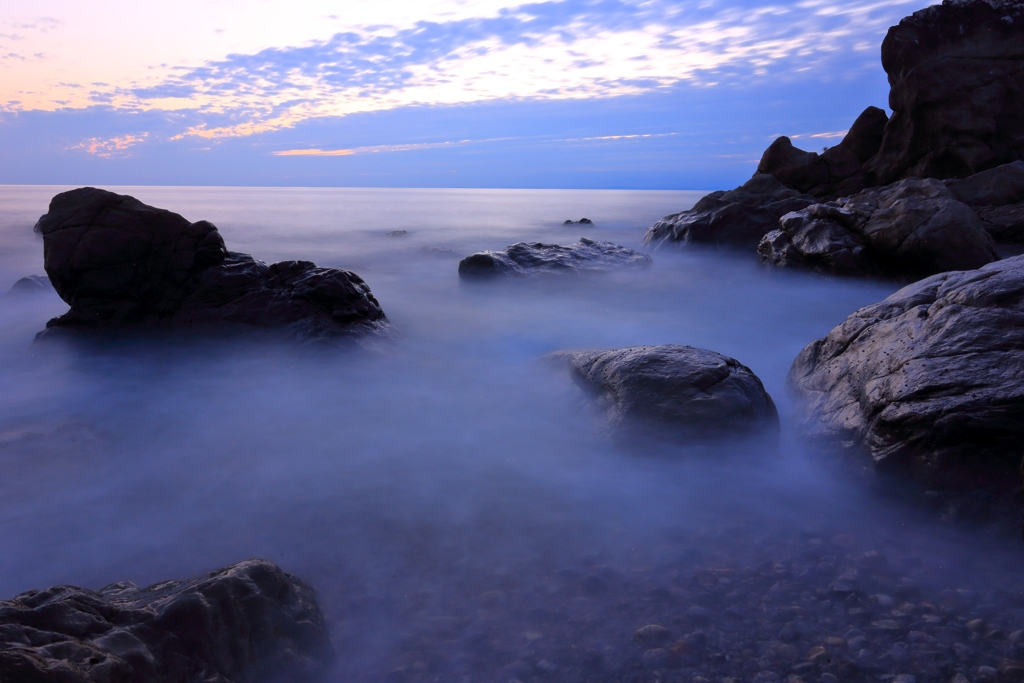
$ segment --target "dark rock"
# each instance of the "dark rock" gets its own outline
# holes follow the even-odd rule
[[[13,284],[8,292],[10,294],[29,294],[45,292],[53,289],[48,277],[39,275],[30,275],[20,279]]]
[[[134,198],[93,188],[82,188],[56,195],[39,223],[44,239],[44,267],[58,294],[72,307],[68,313],[50,321],[46,327],[83,329],[134,326],[189,327],[199,323],[210,325],[235,324],[268,328],[287,327],[307,338],[324,338],[383,328],[387,324],[383,312],[364,281],[352,272],[321,268],[302,260],[267,265],[244,254],[228,252],[216,227],[204,220],[192,224],[178,214],[145,205]]]
[[[0,604],[0,680],[22,683],[112,683],[116,681],[160,681],[168,683],[207,681],[234,683],[263,681],[282,676],[295,681],[312,680],[324,672],[334,653],[312,588],[265,560],[249,560],[195,579],[163,582],[142,590],[127,580],[96,591],[67,586],[27,592]]]
[[[741,186],[728,192],[719,191],[713,192],[699,200],[692,209],[665,217],[648,230],[643,240],[643,244],[658,247],[668,243],[700,243],[741,247],[755,247],[764,235],[778,227],[778,219],[786,213],[804,208],[815,202],[814,198],[786,187],[771,175],[758,173]]]
[[[904,177],[960,178],[1024,157],[1024,119],[1019,114],[1024,104],[1024,4],[1016,0],[960,0],[947,2],[918,11],[888,31],[881,48],[882,62],[890,83],[889,107],[893,110],[879,152],[865,165],[875,184],[887,184]]]
[[[1024,243],[1024,161],[1015,161],[973,175],[962,179],[945,181],[948,187],[959,200],[972,207],[984,226],[998,243]]]
[[[593,221],[591,219],[584,217],[578,221],[574,221],[570,219],[565,220],[562,225],[593,225]]]
[[[757,169],[758,173],[770,174],[786,186],[819,197],[847,196],[863,189],[867,183],[863,169],[865,163],[879,150],[888,118],[884,111],[876,107],[868,107],[856,120],[842,141],[821,154],[803,151],[793,146],[789,138],[783,136],[775,140],[764,153]]]
[[[794,361],[788,380],[806,407],[802,428],[806,436],[831,443],[867,469],[911,478],[931,491],[988,491],[1007,496],[1019,488],[1019,446],[1024,423],[1024,257],[1014,257],[975,270],[938,274],[906,287],[881,302],[859,310],[824,337],[807,346]]]
[[[501,251],[486,251],[470,255],[459,262],[459,275],[465,278],[484,277],[499,275],[529,275],[555,273],[603,272],[624,267],[649,266],[652,260],[648,255],[610,242],[602,242],[580,237],[579,243],[564,245],[522,242],[512,245]]]
[[[667,628],[657,624],[650,624],[638,629],[634,634],[632,639],[646,644],[663,645],[671,640],[671,634]]]
[[[567,364],[576,380],[596,395],[606,410],[612,427],[639,425],[662,427],[689,437],[740,435],[778,429],[778,417],[775,405],[758,378],[746,367],[735,360],[712,351],[687,346],[665,345],[636,347],[613,350],[577,350],[557,352],[548,357]]]
[[[409,231],[402,229],[397,230],[388,231],[387,236],[392,237],[398,237],[409,236]]]
[[[757,248],[761,261],[775,265],[803,267],[838,274],[883,274],[900,277],[918,277],[951,270],[976,268],[999,258],[994,242],[970,207],[957,200],[947,187],[937,180],[911,178],[880,188],[871,188],[851,197],[824,204],[815,205],[783,217],[777,230],[767,234]]]

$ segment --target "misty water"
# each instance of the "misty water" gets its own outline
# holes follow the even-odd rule
[[[32,343],[48,319],[68,309],[54,293],[0,296],[0,598],[60,583],[95,588],[127,578],[141,585],[197,575],[250,557],[265,557],[315,586],[339,656],[332,681],[686,680],[704,671],[783,681],[794,671],[814,682],[824,668],[800,669],[806,649],[829,637],[849,640],[854,604],[828,587],[849,565],[865,571],[864,556],[887,565],[897,597],[864,598],[863,633],[882,618],[900,623],[905,656],[873,644],[863,671],[875,676],[915,672],[913,629],[933,607],[949,630],[980,615],[1004,634],[998,647],[965,626],[961,640],[972,654],[950,656],[973,680],[979,667],[1016,654],[1006,635],[1024,626],[1017,546],[882,496],[794,439],[785,376],[796,353],[858,308],[890,295],[899,285],[763,269],[752,256],[701,249],[655,252],[653,268],[594,276],[465,283],[456,275],[459,257],[521,241],[573,242],[583,235],[638,248],[645,229],[662,216],[690,207],[701,192],[111,187],[145,202],[217,224],[229,247],[269,262],[296,258],[354,271],[366,280],[396,330],[395,338],[364,347],[314,350],[266,338],[137,340],[84,345],[60,341]],[[605,436],[601,415],[566,374],[538,360],[554,350],[683,343],[732,355],[757,373],[780,408],[780,445],[729,446],[693,453],[682,447],[634,448]],[[42,270],[42,240],[30,229],[59,187],[0,187],[0,287]],[[700,628],[723,654],[646,668],[633,632],[649,623],[663,624],[677,638]],[[804,611],[799,619],[777,611],[791,603]],[[789,643],[797,654],[778,655],[778,642]],[[561,225],[586,216],[595,226]]]

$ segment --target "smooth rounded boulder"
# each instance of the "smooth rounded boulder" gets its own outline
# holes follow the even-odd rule
[[[928,490],[981,492],[998,498],[1016,495],[1022,485],[1018,472],[1024,439],[1024,257],[1014,257],[974,270],[942,273],[909,285],[879,303],[860,309],[821,339],[814,341],[798,355],[789,373],[789,382],[804,406],[801,428],[806,437],[826,443],[869,471],[889,473],[915,481]]]
[[[659,345],[606,350],[567,350],[549,354],[548,359],[566,364],[572,375],[605,408],[610,426],[614,429],[626,427],[654,428],[661,432],[697,439],[743,436],[765,432],[774,433],[778,430],[778,415],[774,403],[755,374],[736,360],[713,351],[682,345]]]

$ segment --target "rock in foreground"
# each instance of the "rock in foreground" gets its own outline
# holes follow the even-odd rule
[[[312,588],[265,560],[249,560],[198,578],[182,581],[166,581],[142,590],[127,580],[96,591],[67,586],[27,592],[0,604],[0,680],[22,683],[110,683],[125,681],[252,683],[269,680],[312,681],[322,673],[334,656]]]
[[[651,258],[646,254],[609,242],[596,241],[588,238],[581,238],[576,244],[566,245],[521,242],[510,246],[502,251],[486,251],[470,255],[459,262],[458,272],[462,278],[488,277],[498,275],[513,275],[517,276],[554,273],[602,272],[626,267],[647,266],[651,265]]]
[[[145,325],[177,328],[205,324],[289,329],[306,339],[321,339],[380,329],[387,323],[382,310],[363,279],[348,271],[320,268],[307,261],[290,261],[268,265],[245,254],[228,252],[216,227],[207,221],[191,223],[178,214],[148,206],[131,197],[93,188],[82,188],[56,195],[36,226],[44,237],[44,268],[58,294],[72,307],[68,313],[50,321],[46,327],[87,329]]]
[[[733,359],[712,351],[679,345],[660,345],[607,350],[573,350],[557,352],[548,357],[567,364],[576,380],[596,395],[607,412],[611,427],[634,426],[663,428],[689,438],[740,436],[763,431],[778,431],[778,417],[776,407],[760,381],[748,368]]]
[[[806,347],[795,360],[788,379],[807,407],[803,427],[807,436],[834,444],[869,469],[906,476],[935,491],[981,491],[1007,495],[1020,489],[1018,469],[1024,437],[1024,257],[1014,257],[974,270],[939,274],[903,288],[885,300],[857,311],[829,334]]]

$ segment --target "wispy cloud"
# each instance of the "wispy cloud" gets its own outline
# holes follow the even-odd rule
[[[150,136],[147,132],[139,135],[126,135],[104,139],[96,138],[91,138],[69,148],[74,151],[83,151],[89,154],[103,158],[108,158],[125,155],[131,147],[143,142]]]

